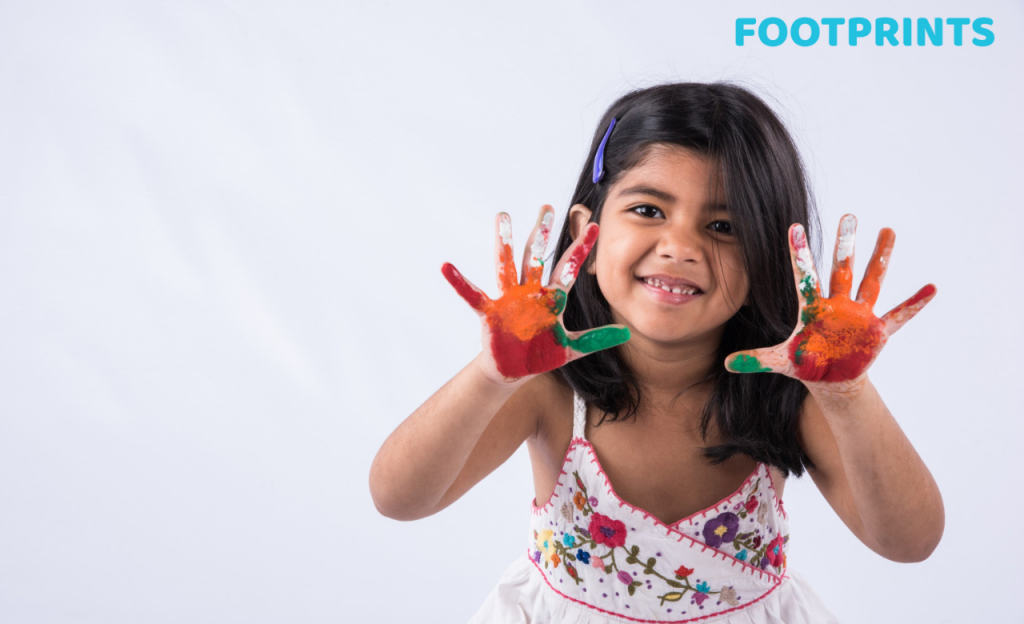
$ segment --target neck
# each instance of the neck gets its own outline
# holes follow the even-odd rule
[[[672,402],[680,392],[687,391],[685,395],[703,395],[708,378],[718,365],[718,349],[724,327],[712,334],[677,343],[667,343],[651,340],[634,331],[632,340],[623,345],[624,357],[636,377],[644,396],[641,410],[652,409],[656,411],[669,410]]]

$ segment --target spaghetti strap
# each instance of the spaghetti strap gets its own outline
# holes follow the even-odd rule
[[[586,402],[574,389],[574,415],[573,438],[576,438],[585,440],[586,408]]]

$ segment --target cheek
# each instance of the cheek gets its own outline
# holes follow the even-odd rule
[[[746,300],[749,289],[749,279],[741,257],[736,253],[722,253],[720,265],[715,268],[719,282],[723,284],[723,293],[726,303],[732,308],[738,309]]]
[[[608,289],[615,290],[621,290],[625,287],[630,276],[630,268],[633,264],[630,258],[630,249],[627,241],[619,240],[610,237],[606,240],[599,240],[600,251],[593,260],[591,272],[596,274],[600,286],[607,296]],[[591,253],[597,250],[597,246]]]
[[[615,274],[615,264],[611,262],[608,254],[604,254],[595,259],[592,271],[595,275],[598,286],[603,296],[612,301],[616,299],[621,288],[618,284],[618,280]]]

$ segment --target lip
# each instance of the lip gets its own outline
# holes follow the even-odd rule
[[[655,299],[660,302],[676,305],[684,304],[694,300],[703,295],[703,290],[699,293],[693,294],[672,293],[651,285],[645,282],[643,277],[638,277],[637,280],[646,291]],[[669,285],[686,285],[698,288],[700,287],[686,280],[680,280],[680,278],[674,278],[678,283],[674,284],[667,280],[656,275],[646,276],[658,279]]]

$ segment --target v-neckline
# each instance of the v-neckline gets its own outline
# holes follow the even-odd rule
[[[666,523],[649,511],[625,500],[618,494],[599,457],[596,449],[586,435],[586,427],[589,422],[587,415],[587,402],[583,400],[583,418],[582,427],[577,437],[575,429],[575,410],[574,414],[574,428],[573,437],[563,460],[562,469],[563,473],[572,450],[578,440],[584,445],[588,447],[598,469],[598,473],[604,480],[610,493],[621,506],[626,506],[642,514],[645,518],[649,517],[658,525],[678,532],[680,525],[698,516],[705,516],[744,492],[748,485],[760,472],[763,462],[758,461],[752,471],[734,491],[711,506],[701,509],[670,524]],[[771,496],[774,500],[777,494],[772,483]],[[769,467],[765,466],[767,473]],[[771,481],[769,472],[769,483]]]
[[[713,505],[701,509],[670,524],[663,521],[651,512],[624,499],[618,494],[607,473],[604,469],[595,447],[589,440],[584,437],[579,439],[579,443],[589,448],[591,454],[597,467],[599,475],[604,479],[610,493],[620,505],[629,507],[654,521],[658,525],[677,531],[683,523],[698,516],[705,516],[710,512],[729,502],[738,495],[742,494],[749,484],[759,473],[763,463],[759,461],[740,486],[727,496],[721,499]]]

